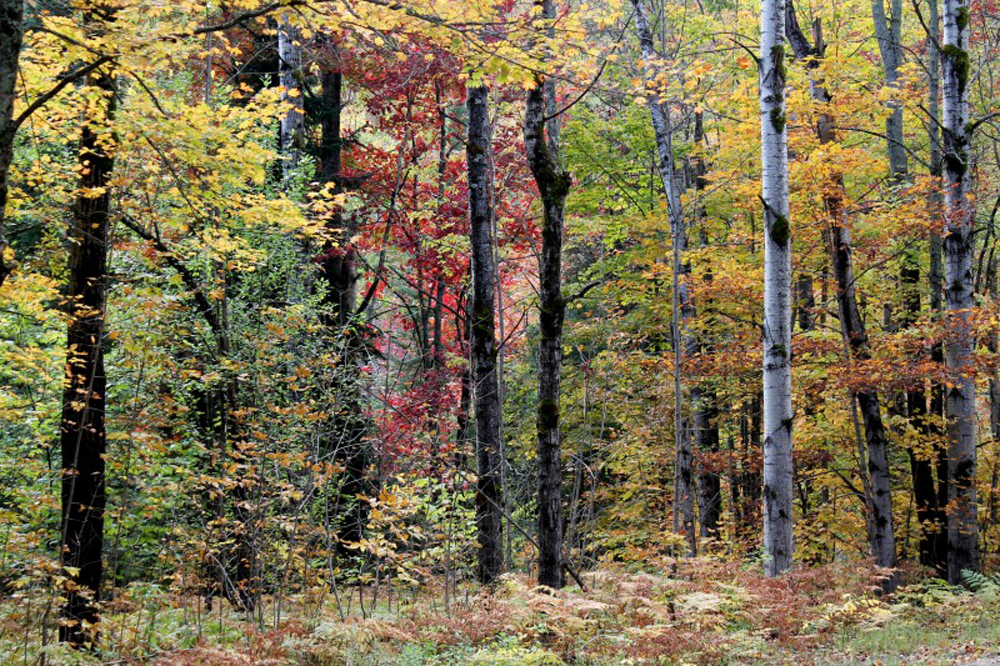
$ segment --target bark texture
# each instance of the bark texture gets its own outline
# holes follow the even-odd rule
[[[302,73],[302,51],[299,32],[284,18],[278,28],[279,82],[282,88],[281,101],[287,106],[280,120],[280,151],[283,158],[282,167],[283,179],[287,187],[291,174],[300,166],[304,136],[304,98],[302,94],[300,81]]]
[[[902,9],[902,0],[890,0],[890,15],[885,14],[885,0],[872,0],[871,5],[874,25],[882,61],[886,87],[898,88],[898,71],[902,61],[901,27]],[[889,103],[892,112],[885,121],[887,148],[891,175],[898,184],[906,180],[908,169],[906,147],[904,143],[903,124],[903,107],[899,102],[894,101]]]
[[[759,63],[760,115],[762,150],[762,198],[765,223],[763,361],[764,537],[765,573],[775,577],[791,566],[793,551],[793,492],[791,359],[792,280],[788,185],[788,158],[785,107],[785,2],[781,0],[761,0],[761,38]]]
[[[945,351],[946,365],[951,377],[951,385],[946,391],[949,449],[948,578],[951,583],[961,583],[963,570],[979,570],[978,532],[975,483],[977,462],[976,448],[977,432],[973,362],[974,346],[970,311],[974,306],[973,255],[973,213],[968,197],[968,85],[970,74],[968,47],[969,8],[964,0],[945,0],[943,6],[942,70],[945,210],[944,257],[944,292],[950,332]]]
[[[475,400],[477,475],[476,519],[479,548],[477,574],[481,583],[491,584],[503,569],[502,500],[500,427],[502,418],[497,368],[497,343],[495,335],[495,266],[492,235],[493,213],[490,198],[490,128],[487,87],[469,88],[467,100],[469,117],[467,151],[473,286],[471,329],[471,342]]]
[[[571,186],[571,176],[561,166],[556,152],[557,142],[555,130],[551,127],[546,137],[546,100],[554,100],[555,94],[554,81],[548,77],[536,77],[536,86],[527,93],[524,129],[524,140],[528,163],[539,191],[542,203],[542,243],[539,272],[540,341],[539,348],[537,425],[539,584],[555,588],[562,587],[562,543],[563,539],[561,481],[560,390],[562,351],[561,346],[565,307],[561,286],[561,266],[565,199]],[[543,19],[552,20],[555,14],[552,0],[543,0]]]
[[[68,330],[66,375],[61,423],[62,482],[61,486],[62,516],[60,559],[72,587],[66,591],[59,632],[60,640],[76,645],[94,644],[98,636],[100,589],[103,575],[102,558],[106,498],[105,477],[106,426],[105,421],[106,380],[103,355],[110,215],[110,194],[108,187],[114,165],[115,138],[107,124],[114,112],[114,80],[108,72],[93,72],[85,82],[103,96],[95,116],[83,128],[79,151],[79,161],[81,168],[80,191],[75,205],[69,237],[70,244],[68,297],[71,318]]]
[[[13,114],[17,80],[19,56],[23,34],[23,0],[0,0],[0,287],[13,269],[12,259],[9,255],[9,243],[5,231],[5,218],[8,193],[8,175],[13,156],[14,139],[16,131]]]

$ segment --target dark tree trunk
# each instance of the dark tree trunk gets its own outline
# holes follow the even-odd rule
[[[465,297],[465,291],[463,290],[455,316],[455,323],[456,331],[461,331],[461,347],[463,351],[463,357],[469,361],[463,369],[460,381],[460,392],[459,409],[456,419],[456,459],[455,463],[458,469],[463,470],[465,466],[458,464],[461,458],[464,445],[469,438],[470,418],[473,389],[472,384],[473,379],[471,351],[471,309],[472,305],[469,299]]]
[[[927,126],[930,148],[929,173],[934,178],[940,179],[943,175],[943,158],[940,127],[940,77],[941,71],[938,47],[939,31],[939,12],[937,0],[927,0],[927,18],[930,36],[927,41],[928,97],[927,103],[929,120]],[[939,321],[944,309],[943,285],[944,279],[943,250],[941,235],[932,229],[929,240],[929,261],[928,280],[930,291],[930,306],[934,320]],[[948,500],[948,458],[946,445],[936,443],[932,462],[937,471],[937,507],[946,507]],[[943,513],[938,515],[941,521],[933,546],[933,565],[943,577],[947,575],[947,550],[946,517]],[[931,422],[926,425],[927,433],[940,436],[942,431],[934,419],[944,418],[944,391],[941,383],[934,381],[931,385],[930,406]],[[928,203],[932,217],[941,216],[944,204],[940,188],[931,188]],[[942,343],[935,343],[931,350],[931,360],[939,364],[944,365],[944,352]]]
[[[699,520],[700,534],[703,538],[718,539],[720,535],[720,526],[722,511],[722,499],[721,478],[717,469],[717,456],[720,444],[718,396],[714,386],[703,380],[692,392],[693,423],[696,433],[697,449],[701,457],[698,482]],[[694,183],[697,198],[696,213],[702,245],[707,245],[708,239],[705,223],[707,215],[701,198],[707,185],[706,177],[707,169],[704,159],[699,156],[693,161]],[[702,112],[698,111],[695,115],[694,141],[703,149],[705,137]],[[711,346],[696,340],[696,347],[703,353],[711,353]],[[710,284],[715,277],[709,268],[704,273],[705,282]],[[689,297],[693,317],[694,297]],[[690,265],[685,272],[690,275]],[[706,303],[706,307],[711,307],[712,303]]]
[[[815,298],[813,292],[813,281],[812,274],[806,271],[802,271],[797,281],[797,293],[796,305],[798,324],[801,331],[809,331],[814,329],[814,322]]]
[[[496,369],[497,345],[495,334],[495,273],[492,232],[493,211],[490,200],[490,130],[487,87],[469,88],[467,104],[469,115],[467,152],[473,285],[471,333],[472,359],[475,397],[477,478],[476,521],[479,547],[477,572],[480,583],[491,584],[503,569],[502,537],[502,498],[500,440],[501,410],[499,386]]]
[[[940,452],[934,449],[929,456],[909,446],[908,452],[917,517],[920,527],[919,560],[922,565],[933,567],[943,574],[945,562],[941,557],[946,555],[944,527],[946,523],[944,507],[939,501],[938,489],[934,476],[934,467]],[[900,272],[900,280],[903,290],[903,305],[901,325],[910,326],[917,322],[920,311],[920,299],[919,288],[920,270],[914,259],[909,257]],[[932,434],[928,420],[926,392],[920,387],[906,391],[906,410],[908,419],[914,428],[927,438]]]
[[[555,135],[551,131],[546,139],[546,99],[554,98],[554,82],[549,78],[536,77],[536,87],[527,93],[524,134],[527,158],[541,197],[543,211],[542,244],[539,272],[540,341],[539,346],[537,427],[539,584],[555,588],[562,587],[562,531],[560,411],[560,388],[562,349],[562,336],[565,308],[561,287],[561,266],[565,199],[571,186],[571,177],[560,165],[555,150]],[[554,9],[551,0],[543,0],[543,17],[554,18]]]
[[[338,533],[342,554],[354,553],[345,546],[360,541],[368,518],[368,503],[361,499],[369,489],[366,477],[370,455],[364,440],[368,425],[363,413],[360,371],[364,347],[363,332],[356,318],[358,273],[356,263],[356,251],[350,241],[357,231],[357,225],[337,212],[327,224],[333,239],[326,244],[319,259],[320,271],[326,283],[324,302],[324,321],[336,343],[340,358],[334,383],[334,391],[338,401],[338,407],[321,444],[324,453],[333,456],[344,468],[339,496],[346,509],[340,513]],[[342,73],[332,65],[321,76],[322,89],[320,164],[320,179],[334,183],[334,191],[339,193],[356,183],[342,174],[342,154],[343,140],[341,135],[342,91]]]
[[[61,435],[62,475],[62,530],[60,542],[60,559],[72,587],[65,592],[66,600],[59,632],[60,639],[79,646],[97,641],[98,608],[103,571],[102,552],[104,531],[106,426],[105,421],[106,380],[103,356],[103,343],[107,287],[107,259],[110,219],[110,193],[107,189],[114,165],[115,139],[107,122],[96,121],[84,127],[80,144],[81,192],[76,202],[70,234],[69,281],[70,324],[68,329],[66,379],[63,401]],[[106,73],[96,72],[87,77],[86,84],[105,96],[107,121],[114,113],[114,79]]]
[[[722,497],[720,476],[716,470],[714,457],[719,451],[719,437],[717,395],[714,389],[703,386],[692,389],[692,400],[694,408],[694,426],[696,433],[698,450],[702,458],[699,466],[698,489],[700,537],[716,539],[720,536],[721,506]]]
[[[7,255],[9,244],[5,232],[5,218],[8,193],[8,175],[12,160],[15,134],[14,117],[13,113],[18,73],[18,65],[23,33],[23,0],[0,0],[0,287],[13,268]]]

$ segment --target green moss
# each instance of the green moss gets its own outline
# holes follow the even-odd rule
[[[790,226],[787,218],[779,214],[775,213],[775,218],[771,226],[770,235],[772,240],[781,247],[785,247],[790,239]]]
[[[782,86],[787,79],[786,74],[786,70],[784,60],[785,53],[783,45],[777,44],[772,47],[771,52],[774,67],[780,77],[780,83]]]
[[[771,123],[775,131],[779,133],[783,132],[785,128],[786,122],[785,114],[780,107],[771,108],[770,115]]]
[[[960,31],[964,30],[969,25],[970,13],[968,7],[959,7],[956,13],[956,22],[957,26]]]
[[[966,51],[953,44],[944,45],[941,50],[945,57],[950,60],[958,79],[959,93],[963,94],[967,84],[969,71],[969,57]]]
[[[537,417],[538,421],[537,425],[539,430],[549,431],[558,427],[560,412],[559,402],[555,400],[540,400],[538,406]]]

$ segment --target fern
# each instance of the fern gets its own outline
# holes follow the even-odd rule
[[[989,575],[979,572],[971,570],[962,570],[962,576],[963,582],[970,590],[978,595],[995,596],[1000,595],[1000,573],[996,573]]]

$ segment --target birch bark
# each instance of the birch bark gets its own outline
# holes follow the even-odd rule
[[[941,52],[942,67],[945,215],[943,250],[945,269],[944,292],[951,333],[946,343],[945,358],[952,385],[946,389],[946,408],[949,419],[948,432],[949,447],[948,580],[960,584],[963,570],[979,570],[977,509],[976,505],[977,429],[975,401],[975,380],[972,367],[974,346],[970,312],[974,305],[973,280],[973,219],[968,180],[968,87],[970,64],[968,53],[968,28],[970,13],[965,0],[944,0],[942,11],[943,38]]]
[[[762,153],[762,200],[765,225],[763,358],[764,536],[765,571],[768,576],[777,576],[791,566],[793,551],[793,505],[791,329],[792,280],[788,185],[788,160],[785,105],[785,0],[762,0],[760,20],[761,26],[759,69],[759,91]]]

